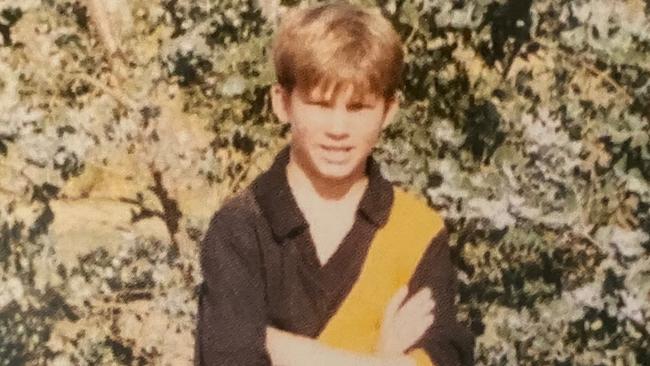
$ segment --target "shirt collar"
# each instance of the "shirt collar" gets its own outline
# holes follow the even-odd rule
[[[286,145],[277,155],[271,167],[256,178],[252,184],[252,191],[263,215],[269,223],[276,239],[280,240],[288,236],[292,236],[307,228],[308,224],[297,204],[288,184],[286,169],[289,159],[290,145]],[[381,227],[386,223],[393,201],[393,191],[392,184],[381,175],[379,165],[371,155],[366,162],[366,173],[368,177],[368,185],[360,201],[357,213],[376,227]]]

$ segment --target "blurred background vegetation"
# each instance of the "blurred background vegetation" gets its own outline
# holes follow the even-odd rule
[[[268,90],[274,79],[266,48],[278,18],[287,7],[309,2],[269,0],[86,0],[0,0],[0,365],[192,364],[197,287],[201,280],[197,248],[211,216],[226,196],[244,187],[265,168],[287,140],[289,130],[271,115]],[[460,282],[460,316],[477,336],[476,365],[650,365],[650,1],[636,0],[380,0],[359,2],[380,7],[402,36],[407,50],[403,107],[398,119],[386,132],[375,153],[390,181],[422,195],[446,217]]]

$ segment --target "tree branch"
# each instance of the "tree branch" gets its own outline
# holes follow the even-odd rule
[[[99,81],[95,79],[84,73],[75,73],[74,75],[79,79],[86,82],[108,94],[125,107],[132,111],[138,111],[138,103],[122,92],[118,90],[113,89],[105,85]]]
[[[97,31],[101,42],[107,50],[109,57],[119,51],[117,42],[112,32],[109,15],[102,0],[86,0],[89,16]]]

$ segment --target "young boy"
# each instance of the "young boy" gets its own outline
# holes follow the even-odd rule
[[[449,256],[448,236],[441,218],[423,201],[384,180],[371,153],[381,134],[398,110],[397,94],[403,66],[402,45],[393,27],[378,12],[338,2],[292,10],[284,16],[277,33],[272,55],[279,82],[271,87],[272,107],[279,120],[291,124],[291,143],[278,154],[272,166],[244,190],[226,201],[213,217],[202,244],[201,263],[204,280],[199,300],[195,365],[438,365],[469,365],[473,363],[473,336],[456,321],[456,275]]]

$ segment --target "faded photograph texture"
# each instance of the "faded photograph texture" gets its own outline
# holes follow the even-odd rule
[[[319,2],[292,0],[0,0],[0,365],[193,365],[198,302],[203,280],[199,260],[201,244],[215,211],[270,167],[289,140],[290,128],[273,114],[270,93],[275,76],[267,51],[281,17],[290,8]],[[475,365],[650,365],[650,1],[641,0],[359,0],[352,3],[378,7],[400,35],[405,52],[401,108],[372,153],[385,179],[419,198],[443,217],[451,260],[458,276],[458,320],[475,336]]]

